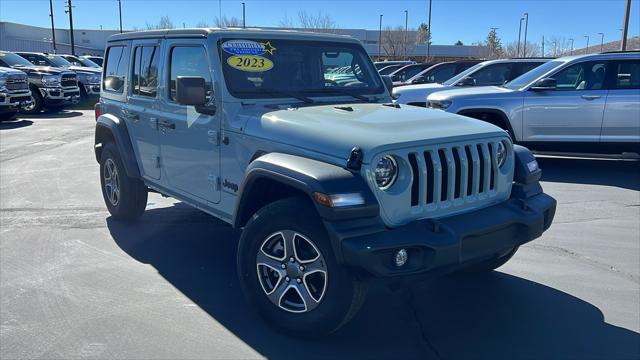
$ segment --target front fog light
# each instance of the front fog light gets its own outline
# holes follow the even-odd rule
[[[400,249],[395,253],[394,260],[395,265],[398,267],[405,265],[408,259],[408,254],[406,250],[407,249]]]
[[[396,160],[390,155],[384,155],[378,162],[374,171],[376,184],[381,190],[385,190],[392,186],[395,181],[397,177],[398,172],[398,168]]]
[[[498,143],[496,151],[496,159],[498,166],[498,167],[502,167],[505,164],[507,156],[507,149],[504,142],[502,141]]]

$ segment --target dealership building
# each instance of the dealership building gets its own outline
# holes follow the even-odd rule
[[[53,36],[50,28],[45,28],[8,22],[0,22],[0,50],[15,51],[31,51],[55,53],[71,53],[71,38],[69,29],[55,29],[55,36],[56,49],[53,48]],[[379,43],[380,35],[379,30],[353,29],[333,29],[329,32],[341,35],[349,35],[361,41],[369,54],[375,58],[389,59],[408,58],[419,60],[424,60],[428,51],[426,44],[407,46],[406,52],[396,50],[396,54],[388,54],[385,50],[385,40],[381,47]],[[103,54],[108,37],[119,32],[115,30],[74,29],[75,53],[81,55],[99,55]],[[433,60],[446,60],[483,58],[487,48],[483,46],[449,45],[430,45],[429,52]],[[412,43],[417,36],[417,31],[410,31],[406,33],[407,43]],[[395,38],[404,39],[403,35]]]

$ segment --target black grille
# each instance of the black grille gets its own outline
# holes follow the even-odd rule
[[[64,74],[66,75],[62,75],[61,84],[64,87],[77,86],[77,76],[72,74]]]

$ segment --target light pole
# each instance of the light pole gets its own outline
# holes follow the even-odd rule
[[[246,28],[246,15],[245,2],[242,2],[243,25],[243,28]]]
[[[52,42],[53,52],[55,53],[57,50],[56,46],[55,33],[54,19],[53,10],[53,0],[49,0],[50,4],[50,12],[51,24],[52,38]]]
[[[520,55],[520,45],[521,37],[522,23],[525,18],[523,17],[521,17],[519,23],[519,31],[517,47],[517,57],[521,56]],[[526,47],[526,44],[525,45]]]
[[[524,39],[523,44],[524,42],[523,51],[523,57],[526,57],[526,48],[527,38],[528,24],[528,20],[529,16],[528,13],[524,13],[525,19],[525,26]]]
[[[588,54],[589,50],[588,51],[589,43],[589,36],[587,35],[583,36],[586,38],[586,43],[585,54]]]
[[[380,61],[381,55],[382,37],[382,22],[383,16],[381,13],[379,16],[379,36],[378,57],[378,61]]]
[[[625,14],[623,25],[621,44],[621,49],[619,50],[625,51],[626,49],[628,32],[629,20],[631,4],[631,0],[627,0]]]
[[[427,47],[427,57],[426,62],[430,62],[430,45],[432,37],[431,24],[431,18],[432,4],[432,0],[429,0],[429,9],[428,24],[428,28]]]
[[[553,44],[554,57],[557,57],[557,42],[555,41],[551,44]]]
[[[119,14],[119,28],[121,34],[123,32],[122,21],[122,15],[121,0],[118,0]]]
[[[64,11],[69,14],[70,32],[71,51],[71,55],[75,55],[74,35],[73,28],[72,5],[71,0],[67,0],[68,6],[67,4],[68,10]]]
[[[597,34],[601,35],[601,41],[600,52],[603,52],[603,45],[604,33],[600,32]]]
[[[405,60],[409,59],[408,58],[407,53],[407,41],[408,23],[408,10],[405,10],[405,27],[404,40],[404,44]]]
[[[570,55],[573,55],[574,40],[575,39],[571,38],[568,40],[571,41],[570,51]]]

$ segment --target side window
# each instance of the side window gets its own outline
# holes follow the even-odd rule
[[[640,89],[640,60],[631,60],[629,61],[619,61],[614,64],[614,79],[612,89]]]
[[[589,90],[599,90],[604,88],[606,62],[596,61],[592,61],[590,62],[585,62],[572,65],[560,71],[552,76],[556,81],[556,91],[562,91]]]
[[[503,64],[495,64],[486,66],[469,75],[476,80],[476,86],[482,86],[501,85],[509,81],[512,68],[513,64],[501,63]]]
[[[157,46],[144,46],[140,47],[136,47],[134,51],[134,66],[132,78],[132,94],[149,97],[156,97],[158,84],[158,65],[159,51]]]
[[[427,83],[431,83],[435,82],[437,83],[441,83],[445,81],[454,76],[455,68],[455,64],[450,64],[448,65],[444,65],[437,68],[431,74],[427,76],[426,81]]]
[[[130,52],[128,47],[124,46],[113,46],[108,48],[105,61],[103,85],[103,89],[110,92],[123,93],[124,87],[126,83],[126,76],[128,68],[129,54]]]
[[[205,49],[201,46],[177,46],[171,49],[170,56],[170,78],[169,95],[172,100],[176,101],[176,80],[178,76],[196,76],[205,78],[205,89],[207,101],[209,100],[213,92],[212,79],[210,73]]]
[[[520,66],[519,72],[513,76],[511,77],[513,78],[517,77],[532,70],[537,67],[543,64],[544,63],[521,63]]]

